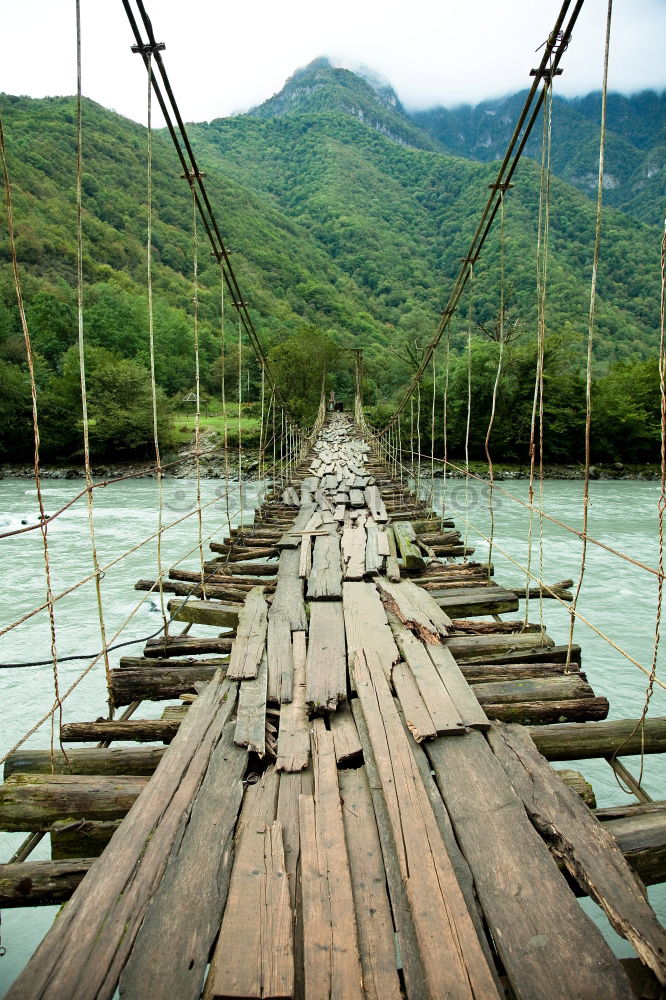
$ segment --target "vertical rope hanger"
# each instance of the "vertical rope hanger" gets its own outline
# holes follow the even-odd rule
[[[46,592],[46,601],[49,619],[50,641],[54,695],[54,707],[51,714],[50,756],[51,760],[51,772],[55,773],[55,709],[58,713],[58,730],[60,747],[66,761],[68,760],[60,735],[62,720],[62,701],[60,693],[55,617],[48,537],[48,521],[43,501],[40,464],[40,444],[36,385],[33,354],[30,334],[26,316],[18,265],[11,189],[2,121],[0,120],[0,154],[2,165],[8,233],[13,277],[21,326],[24,338],[30,383],[33,431],[33,471],[40,515],[40,532],[42,539]]]
[[[435,477],[434,473],[435,461],[435,431],[436,421],[435,417],[436,411],[436,349],[434,349],[432,359],[432,396],[431,419],[431,456],[430,479],[430,495],[429,500],[431,511],[434,507],[435,495]]]
[[[441,505],[442,511],[441,520],[443,521],[446,513],[447,501],[448,446],[448,399],[450,368],[450,330],[447,328],[445,355],[445,376],[443,400],[443,476]],[[443,531],[443,522],[440,527]]]
[[[244,521],[243,502],[242,469],[242,431],[241,427],[242,407],[242,332],[241,315],[239,309],[238,320],[238,338],[237,342],[238,362],[238,369],[237,373],[238,379],[237,404],[238,427],[237,431],[238,447],[238,481],[239,497],[240,519],[240,527],[242,530]]]
[[[200,441],[201,437],[200,418],[200,367],[199,344],[199,291],[198,268],[198,235],[196,193],[193,177],[190,173],[187,177],[190,185],[192,196],[192,213],[193,277],[193,321],[194,343],[195,379],[195,464],[197,527],[201,585],[204,598],[206,596],[205,583],[201,491],[200,456],[201,450]]]
[[[227,528],[230,534],[231,527],[230,498],[229,449],[228,425],[226,393],[226,350],[225,327],[225,280],[222,260],[220,260],[220,299],[221,333],[220,359],[221,369],[221,395],[223,418],[223,437],[225,484],[225,509],[227,524]]]
[[[152,52],[148,51],[147,128],[147,226],[146,249],[147,277],[148,329],[153,432],[158,490],[158,530],[156,544],[156,557],[159,597],[165,637],[169,635],[169,621],[166,613],[164,593],[162,555],[161,547],[163,530],[163,476],[158,431],[157,398],[155,367],[153,297],[152,272],[152,232],[153,210],[152,157]]]
[[[604,54],[600,130],[595,231],[589,306],[586,369],[585,468],[584,472],[582,542],[580,571],[576,589],[571,606],[569,634],[565,671],[569,673],[574,633],[575,614],[585,574],[590,496],[589,490],[591,455],[592,372],[597,280],[601,237],[605,154],[607,88],[610,36],[612,16],[612,0],[608,0]]]
[[[467,550],[469,537],[469,444],[471,420],[471,409],[472,353],[472,332],[473,310],[473,300],[472,296],[474,275],[473,270],[474,264],[470,261],[470,266],[467,335],[467,403],[465,438],[465,523],[464,549]],[[466,561],[466,554],[462,557]]]
[[[77,314],[80,385],[81,389],[85,476],[87,493],[88,520],[92,559],[95,576],[95,586],[97,607],[108,695],[109,717],[113,717],[114,709],[111,691],[111,679],[101,589],[101,581],[102,575],[97,553],[94,517],[93,492],[93,482],[90,461],[89,438],[89,424],[87,400],[83,312],[83,244],[82,221],[82,76],[80,0],[76,0],[77,113],[76,120],[76,233],[77,255]]]
[[[502,370],[505,338],[505,324],[504,320],[505,304],[505,276],[504,209],[504,189],[500,193],[499,263],[500,293],[498,334],[499,342],[498,364],[492,393],[491,410],[485,440],[485,450],[488,467],[489,484],[488,489],[488,508],[490,524],[487,575],[491,579],[491,572],[495,526],[494,495],[494,469],[490,449],[490,440],[496,412],[497,394]]]
[[[549,224],[550,190],[550,152],[552,136],[552,82],[547,75],[543,85],[545,91],[541,159],[536,261],[537,309],[537,353],[529,445],[530,469],[528,492],[529,510],[527,542],[525,614],[525,624],[529,619],[529,613],[534,511],[534,487],[537,447],[537,425],[538,432],[540,510],[543,508],[543,394],[545,339],[545,317]],[[543,627],[542,569],[543,565],[543,515],[539,512],[539,590],[540,594],[539,605],[540,623]]]

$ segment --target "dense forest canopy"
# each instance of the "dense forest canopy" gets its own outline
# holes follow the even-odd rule
[[[321,60],[293,76],[282,92],[249,114],[188,127],[245,296],[294,414],[307,423],[316,411],[323,367],[340,396],[352,392],[351,347],[365,349],[366,400],[380,421],[401,393],[435,327],[497,168],[491,161],[519,97],[496,107],[408,116],[392,93]],[[93,412],[92,445],[95,456],[149,452],[152,430],[149,400],[146,272],[146,131],[140,126],[86,100],[83,137],[84,325]],[[654,198],[663,188],[663,99],[656,96],[614,100],[609,162],[613,171],[617,149],[626,167],[605,208],[595,340],[597,459],[654,460],[658,375],[654,361],[659,329],[659,230]],[[50,459],[74,459],[81,451],[76,363],[75,102],[70,98],[29,99],[1,95],[0,107],[7,143],[19,261],[35,357],[43,454]],[[582,452],[583,376],[595,208],[581,180],[593,146],[595,97],[583,102],[556,101],[554,146],[548,257],[546,415],[551,460],[576,460]],[[157,133],[153,150],[153,276],[155,291],[156,374],[163,441],[172,440],[170,413],[194,387],[192,202],[167,134]],[[506,200],[504,253],[506,325],[514,331],[506,356],[493,439],[497,455],[508,460],[524,460],[533,388],[537,313],[535,289],[540,170],[535,158],[523,159]],[[454,452],[461,447],[468,380],[472,379],[475,414],[472,454],[481,454],[499,347],[492,335],[499,313],[499,231],[495,227],[450,333],[449,428]],[[259,370],[227,304],[222,326],[220,272],[201,237],[198,244],[199,324],[203,399],[219,400],[223,371],[227,400],[236,399],[240,371],[247,405],[259,397]],[[3,209],[0,221],[0,460],[23,460],[32,446],[30,396]],[[444,347],[440,349],[435,384],[437,412],[444,404]],[[482,145],[489,118],[493,124],[491,145]],[[422,393],[433,395],[430,375]]]

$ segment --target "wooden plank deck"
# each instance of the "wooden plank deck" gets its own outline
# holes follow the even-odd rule
[[[638,824],[642,817],[604,816],[608,832],[537,751],[538,731],[492,723],[498,718],[550,721],[603,718],[608,704],[588,685],[575,649],[570,674],[564,674],[565,649],[541,632],[462,618],[518,604],[479,564],[431,560],[428,545],[452,546],[460,540],[399,485],[382,495],[390,476],[346,417],[335,414],[281,496],[264,500],[255,523],[216,545],[227,561],[212,565],[218,590],[198,591],[199,574],[178,576],[178,619],[232,629],[221,638],[191,635],[151,641],[144,654],[114,670],[113,689],[123,701],[186,699],[181,708],[167,707],[168,721],[79,722],[63,729],[63,737],[80,741],[166,737],[169,746],[72,751],[73,775],[58,756],[55,777],[46,774],[48,753],[26,752],[8,760],[0,799],[0,828],[53,830],[53,845],[79,794],[79,814],[115,780],[117,810],[84,825],[105,827],[94,865],[89,857],[25,864],[26,876],[34,870],[35,892],[21,894],[20,865],[0,865],[0,885],[7,904],[71,899],[8,994],[8,1000],[122,997],[295,998],[440,1000],[626,998],[634,996],[622,965],[577,902],[574,888],[597,899],[660,983],[666,984],[666,938],[623,855],[623,824]],[[572,730],[571,747],[587,746],[582,725],[545,727],[542,744],[552,759],[566,759],[561,730]],[[646,814],[652,840],[663,851],[665,825],[660,811]],[[632,827],[626,837],[628,855],[645,852]],[[606,749],[620,738],[614,731],[596,742]],[[418,532],[404,515],[423,511]],[[666,746],[661,730],[652,741],[657,752]]]

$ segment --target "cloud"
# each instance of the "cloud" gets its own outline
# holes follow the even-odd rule
[[[158,39],[166,43],[165,61],[185,119],[206,120],[246,110],[276,93],[295,69],[324,54],[339,64],[368,66],[388,78],[408,109],[473,102],[523,89],[530,84],[529,70],[540,58],[534,51],[549,36],[560,2],[477,0],[463,4],[442,0],[412,0],[408,6],[394,0],[339,0],[334,4],[314,4],[309,0],[246,0],[245,4],[225,5],[209,0],[193,0],[185,7],[175,0],[147,3]],[[60,0],[4,0],[2,40],[0,44],[0,91],[37,96],[74,93],[76,80],[73,3]],[[133,119],[145,121],[146,87],[141,59],[131,54],[132,35],[120,3],[100,4],[98,0],[83,0],[83,87],[85,94]],[[615,6],[610,68],[610,87],[623,92],[666,87],[666,64],[662,51],[666,30],[666,4],[661,0],[635,0]],[[588,0],[563,63],[564,74],[557,82],[558,92],[571,96],[600,88],[606,3]],[[29,49],[19,41],[30,37]]]

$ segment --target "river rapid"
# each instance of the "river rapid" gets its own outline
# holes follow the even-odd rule
[[[586,573],[578,610],[640,663],[650,666],[654,641],[657,577],[593,545],[588,546]],[[658,482],[602,481],[591,483],[590,534],[654,568],[658,564],[657,523]],[[104,567],[126,549],[138,545],[157,530],[157,485],[153,479],[136,479],[95,490],[95,527],[99,563]],[[140,603],[120,640],[143,638],[162,627],[158,597],[133,590],[136,580],[156,577],[156,544],[152,539],[105,571],[101,587],[107,641]],[[28,613],[45,600],[42,539],[39,530],[0,540],[0,629]],[[647,688],[645,675],[580,622],[574,636],[583,648],[582,665],[595,692],[610,698],[610,718],[639,717]],[[53,669],[50,665],[0,670],[0,755],[4,754],[53,704]],[[54,593],[58,594],[92,572],[87,506],[83,497],[52,524],[48,533]],[[198,567],[198,518],[190,515],[196,506],[196,484],[189,480],[166,480],[164,486],[164,522],[177,522],[165,532],[162,544],[163,566]],[[56,603],[57,648],[59,657],[96,653],[100,647],[100,630],[94,585],[91,581]],[[5,993],[57,913],[55,906],[3,912],[0,933],[7,954],[0,958],[0,997]],[[495,578],[504,585],[525,586],[525,575],[504,553],[524,566],[527,556],[528,514],[523,506],[495,491]],[[478,535],[489,535],[488,492],[481,484],[436,481],[436,503],[446,499],[447,513],[476,550],[474,559],[486,560],[489,546]],[[43,611],[0,638],[0,664],[50,659],[50,636],[47,612]],[[544,519],[543,524],[543,578],[548,584],[580,574],[580,538]],[[0,532],[38,521],[35,487],[22,479],[0,479]],[[90,720],[106,713],[104,669],[101,660],[66,700],[64,721]],[[578,529],[582,515],[582,483],[549,479],[544,485],[544,509],[550,515]],[[225,537],[227,509],[223,481],[202,481],[202,536]],[[594,786],[599,807],[631,801],[603,761],[562,764],[580,769]],[[556,643],[568,641],[569,615],[558,602],[531,600],[529,620],[543,620]],[[244,483],[242,501],[236,483],[228,500],[232,524],[239,523],[241,505],[247,521],[258,502],[263,483]],[[53,480],[44,483],[44,504],[50,515],[84,487],[82,482]],[[652,798],[666,798],[663,758],[646,759],[644,785]],[[632,955],[632,949],[609,929],[598,908],[587,900],[581,905],[599,922],[619,955]],[[61,692],[71,685],[90,660],[60,663],[59,674]],[[23,834],[0,834],[0,861],[7,861],[23,838]],[[539,576],[541,523],[533,518],[532,573]],[[662,921],[666,920],[666,890],[654,886],[649,895]],[[29,748],[49,747],[50,727],[46,722],[28,741]],[[666,716],[666,693],[656,688],[650,714]],[[522,500],[528,499],[526,481],[497,484]],[[123,655],[140,655],[142,642],[111,654],[111,666]],[[145,703],[140,710],[144,717],[160,717],[163,703]],[[46,838],[32,856],[35,860],[49,856]],[[638,759],[628,757],[625,763],[637,774]]]

